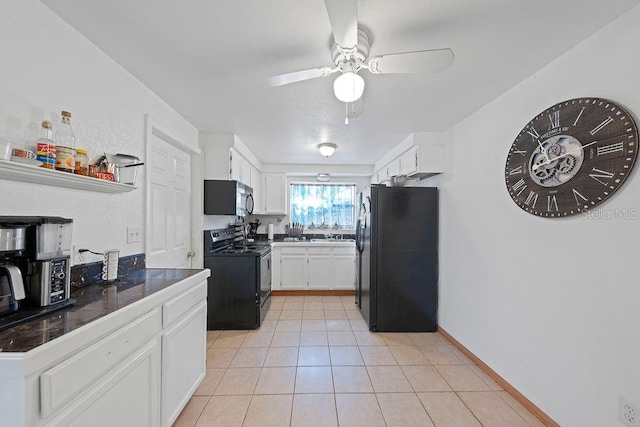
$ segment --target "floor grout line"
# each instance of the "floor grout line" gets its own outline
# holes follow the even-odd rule
[[[314,304],[307,305],[314,311],[322,311],[325,319],[304,319],[305,308],[304,299],[297,298],[291,301],[302,301],[302,305],[300,319],[280,319],[285,305],[289,297],[277,297],[283,300],[282,305],[272,306],[273,312],[280,311],[276,319],[267,319],[275,322],[264,332],[270,334],[270,338],[261,342],[259,338],[251,338],[254,332],[260,335],[260,330],[254,331],[236,331],[243,336],[242,340],[233,340],[233,334],[223,333],[232,331],[224,331],[218,334],[207,343],[207,352],[212,349],[220,350],[227,349],[229,353],[233,352],[232,356],[227,356],[228,362],[225,367],[214,366],[210,369],[224,369],[220,379],[211,392],[211,395],[206,396],[206,401],[201,411],[195,419],[194,425],[201,421],[206,409],[219,387],[241,349],[246,349],[241,353],[251,361],[251,353],[258,352],[258,349],[267,349],[260,366],[253,367],[260,370],[251,394],[251,398],[244,414],[243,423],[245,423],[256,394],[257,387],[266,368],[294,368],[292,393],[267,392],[259,395],[269,395],[290,396],[291,404],[289,415],[289,425],[293,425],[295,408],[296,395],[332,394],[335,420],[340,424],[338,405],[338,394],[373,394],[377,405],[385,423],[388,423],[380,401],[381,394],[409,394],[415,396],[420,403],[420,408],[424,411],[431,422],[436,425],[436,421],[428,410],[424,402],[418,397],[418,393],[453,393],[462,403],[468,412],[482,425],[478,417],[460,395],[463,391],[454,389],[450,380],[448,380],[440,373],[439,366],[466,366],[468,371],[490,389],[482,392],[489,392],[498,397],[501,402],[518,416],[524,423],[528,424],[527,420],[498,393],[486,381],[470,368],[470,366],[477,366],[459,358],[453,351],[452,355],[461,363],[441,363],[435,364],[423,349],[431,347],[441,347],[448,348],[446,344],[441,341],[436,333],[430,338],[419,339],[421,335],[399,335],[395,337],[391,335],[382,335],[383,345],[365,345],[358,342],[355,334],[369,332],[368,330],[362,330],[358,319],[348,312],[356,311],[353,306],[348,306],[341,300],[323,301],[311,300]],[[297,385],[300,367],[313,368],[328,367],[332,386],[330,393],[298,393]],[[415,385],[410,382],[405,368],[419,366],[431,366],[452,390],[448,392],[418,392]],[[334,368],[353,367],[363,368],[371,387],[371,392],[338,392],[336,386]],[[395,367],[399,368],[401,376],[409,385],[411,391],[401,392],[393,392],[377,391],[372,380],[370,369],[378,366]],[[295,366],[265,366],[270,350],[277,348],[295,348],[296,356]],[[300,366],[300,348],[311,347],[326,348],[328,355],[327,364]],[[276,334],[284,331],[277,331],[280,321],[296,320],[300,323],[298,328],[294,323],[284,324],[296,330],[286,332],[295,334],[298,338],[297,345],[278,347],[273,346],[276,339]],[[374,360],[365,361],[363,349],[374,347],[386,348],[391,355],[390,364],[393,359],[393,364],[376,365]],[[339,357],[352,357],[350,352],[341,353],[345,356],[336,356],[336,349],[333,358],[331,349],[344,348],[356,348],[361,363],[348,364],[349,358],[346,364],[340,363],[341,359],[333,359]],[[326,340],[322,345],[303,346],[303,337],[306,332],[323,332]],[[304,320],[321,320],[324,324],[324,329],[311,331],[302,330]],[[404,353],[399,349],[394,352],[392,347],[414,347],[424,358],[425,364],[419,359],[415,359],[417,355],[408,351]],[[219,339],[229,339],[227,346],[219,347],[213,347]],[[354,338],[355,342],[343,341],[334,341],[348,336],[342,332],[347,332]],[[341,301],[344,315],[337,313],[341,310],[336,307],[336,301]],[[242,347],[246,344],[252,344],[250,339],[255,339],[260,346],[252,346]],[[329,315],[339,318],[326,319],[327,312],[334,312]],[[328,338],[333,335],[334,344],[333,346]],[[328,330],[330,324],[338,330]],[[401,356],[403,361],[411,363],[401,364]],[[251,367],[236,367],[240,369],[246,369]],[[318,309],[321,305],[315,303],[322,303],[322,310]],[[474,394],[480,391],[469,390]],[[346,343],[349,345],[334,345],[336,344]],[[223,394],[217,396],[234,396]],[[279,342],[286,344],[286,340]]]

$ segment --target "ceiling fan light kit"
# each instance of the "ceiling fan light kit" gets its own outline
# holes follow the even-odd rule
[[[337,99],[346,103],[354,102],[362,96],[365,85],[364,79],[353,71],[347,71],[334,80],[334,92]]]
[[[336,144],[330,143],[322,143],[317,146],[317,147],[321,154],[326,157],[330,157],[335,151],[337,147]]]

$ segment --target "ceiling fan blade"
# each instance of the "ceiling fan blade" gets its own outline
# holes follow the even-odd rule
[[[325,0],[325,4],[329,17],[335,41],[338,45],[344,48],[352,48],[356,46],[358,41],[357,3],[357,0]]]
[[[338,70],[337,68],[333,69],[330,67],[319,67],[310,69],[287,73],[270,77],[268,80],[269,86],[280,86],[305,80],[327,76]]]
[[[368,61],[368,66],[370,71],[375,74],[402,73],[435,73],[442,72],[454,62],[455,56],[451,49],[450,48],[440,49],[375,56]]]

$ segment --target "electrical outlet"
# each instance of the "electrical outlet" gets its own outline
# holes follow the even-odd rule
[[[622,396],[619,396],[619,420],[624,424],[631,427],[636,427],[640,426],[640,406],[634,403]]]
[[[127,227],[127,243],[136,243],[141,242],[141,232],[140,227]]]
[[[78,246],[74,245],[73,245],[72,249],[73,257],[73,263],[74,265],[79,264],[85,262],[85,258],[84,253],[80,253],[78,250]]]

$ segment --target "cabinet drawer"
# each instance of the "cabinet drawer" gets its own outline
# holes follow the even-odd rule
[[[331,254],[333,248],[329,247],[310,247],[307,252],[311,255],[327,254]]]
[[[334,255],[355,255],[355,247],[334,247],[333,251]]]
[[[159,319],[158,310],[154,310],[139,318],[132,323],[115,332],[65,361],[43,373],[40,378],[41,409],[43,418],[47,416],[53,411],[73,398],[77,397],[82,390],[94,383],[96,379],[108,372],[122,360],[150,341],[158,331]]]
[[[163,328],[166,328],[174,322],[182,317],[200,302],[207,298],[207,282],[203,282],[185,293],[164,304],[162,316],[163,320]]]
[[[284,254],[298,254],[305,255],[306,253],[306,249],[303,245],[298,247],[284,247],[280,248],[281,253]]]

